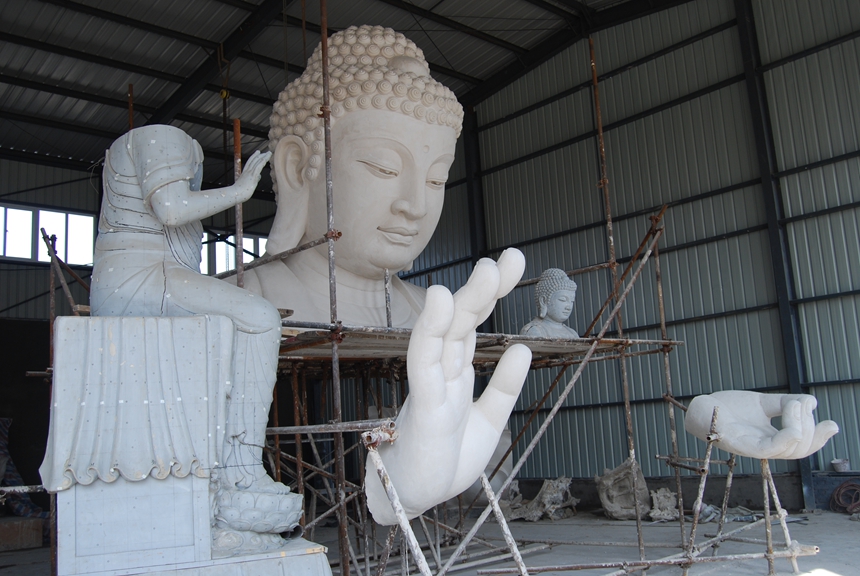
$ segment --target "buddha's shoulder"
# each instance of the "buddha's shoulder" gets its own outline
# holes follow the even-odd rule
[[[520,331],[520,335],[535,337],[549,337],[546,327],[542,319],[538,318],[535,318],[522,327]]]
[[[303,293],[305,289],[294,272],[281,261],[277,260],[244,272],[244,288],[254,293],[262,296],[277,307],[292,307],[287,304],[294,304],[297,297]],[[236,284],[235,276],[227,280],[234,284]]]
[[[399,292],[410,301],[410,305],[419,311],[423,309],[426,298],[426,289],[394,276],[392,279],[392,290]]]

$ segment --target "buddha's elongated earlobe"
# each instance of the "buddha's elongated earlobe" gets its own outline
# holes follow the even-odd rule
[[[273,179],[277,184],[277,201],[278,207],[267,244],[267,253],[275,254],[297,246],[305,230],[308,215],[309,185],[304,173],[309,159],[309,149],[302,139],[292,135],[282,137],[276,146],[272,160]]]
[[[548,311],[548,307],[546,299],[547,298],[541,297],[538,303],[538,317],[542,319],[546,317]]]

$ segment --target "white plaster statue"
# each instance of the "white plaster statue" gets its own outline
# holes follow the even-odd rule
[[[228,548],[241,548],[245,532],[285,532],[295,526],[301,513],[301,496],[289,493],[289,487],[271,480],[262,465],[261,458],[276,372],[281,331],[279,313],[269,302],[249,292],[199,273],[202,231],[200,219],[222,211],[250,198],[272,153],[254,153],[234,185],[219,189],[201,190],[203,154],[199,144],[179,128],[157,125],[134,129],[117,140],[106,153],[104,173],[104,199],[95,249],[91,302],[92,316],[185,316],[206,314],[227,316],[235,326],[233,346],[233,376],[228,391],[223,426],[227,432],[212,474],[219,483],[216,518],[222,531],[216,534],[216,545]],[[149,470],[118,470],[126,479],[149,475]],[[178,358],[176,362],[193,362],[191,358]],[[134,432],[125,432],[133,445]]]
[[[438,222],[444,199],[444,189],[464,114],[452,91],[432,79],[421,49],[402,35],[384,27],[360,26],[337,32],[329,40],[334,208],[334,227],[344,234],[335,244],[338,316],[345,324],[385,326],[384,269],[392,273],[392,324],[397,327],[412,327],[424,305],[424,290],[397,278],[395,273],[409,268],[428,242]],[[321,237],[327,232],[323,127],[319,114],[322,101],[321,50],[318,45],[303,75],[280,93],[271,117],[270,144],[278,207],[266,250],[271,255]],[[280,307],[294,309],[293,320],[330,322],[327,247],[323,245],[246,272],[245,287]]]
[[[520,334],[535,337],[545,337],[571,339],[576,339],[580,337],[576,331],[565,324],[571,314],[576,295],[577,284],[569,278],[564,271],[556,268],[550,268],[543,271],[536,287],[535,300],[539,314],[520,330]]]
[[[800,459],[817,452],[839,429],[835,422],[828,420],[816,425],[813,413],[818,401],[814,396],[803,394],[767,394],[748,391],[732,390],[697,396],[691,402],[685,415],[685,430],[705,442],[709,434],[714,407],[719,407],[716,428],[719,439],[715,444],[718,448],[738,455],[761,459]],[[781,416],[782,428],[778,429],[771,424],[771,419]]]
[[[398,438],[393,444],[380,446],[379,453],[408,516],[412,518],[468,489],[484,470],[493,454],[524,382],[531,360],[531,351],[523,345],[512,346],[502,357],[487,388],[478,400],[473,402],[474,369],[472,363],[475,347],[476,329],[490,314],[497,300],[507,294],[521,278],[525,264],[523,254],[513,248],[502,253],[497,263],[487,258],[478,262],[467,284],[453,295],[444,287],[434,285],[428,289],[425,307],[415,324],[408,348],[407,363],[410,392],[397,419]],[[368,506],[376,522],[387,526],[397,522],[373,465],[369,461],[364,480]]]

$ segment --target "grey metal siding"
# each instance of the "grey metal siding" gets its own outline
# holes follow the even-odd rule
[[[736,29],[728,28],[617,75],[600,84],[618,257],[630,257],[648,226],[647,213],[668,201],[661,260],[670,337],[686,342],[669,356],[676,396],[685,397],[726,389],[786,390],[787,378],[754,139]],[[534,277],[550,265],[572,270],[607,258],[602,200],[596,187],[598,166],[590,91],[582,90],[481,131],[481,146],[488,242],[494,253],[516,244],[527,256],[526,277]],[[857,43],[852,40],[772,70],[767,77],[781,170],[857,151]],[[621,462],[626,454],[617,363],[605,362],[588,367],[544,441],[521,473],[525,476],[594,475]],[[857,208],[786,223],[798,298],[856,290],[860,273]],[[619,67],[734,18],[731,2],[693,2],[594,36],[599,72]],[[857,318],[854,296],[799,305],[809,381],[829,381],[858,377]],[[588,55],[582,41],[477,107],[481,124],[489,124],[588,79]],[[669,450],[666,410],[659,400],[664,385],[659,355],[629,360],[637,446],[647,475],[668,474],[668,469],[649,458]],[[782,178],[786,218],[857,202],[858,161],[852,159]],[[656,285],[648,270],[623,309],[626,333],[633,337],[657,337]],[[608,272],[598,271],[575,277],[580,286],[571,324],[582,331],[609,290]],[[513,333],[534,314],[533,286],[519,288],[499,304],[495,316],[497,328]],[[798,24],[808,38],[792,41],[790,49],[775,49],[762,40],[766,63],[860,28],[827,16],[828,31],[808,34],[809,21]],[[545,370],[530,375],[511,421],[513,429],[525,423],[525,409],[541,397],[557,371]],[[847,391],[826,386],[812,388],[821,400],[820,419],[834,411],[826,405],[831,395]],[[702,454],[703,444],[681,432],[681,453]],[[810,337],[822,324],[831,334],[823,343]],[[758,463],[742,458],[739,472],[757,472]],[[855,419],[833,413],[856,432]],[[823,7],[832,13],[846,6],[835,1]],[[778,464],[781,471],[795,470],[794,462]],[[774,9],[755,5],[764,19]],[[859,461],[851,439],[847,454]],[[776,32],[772,21],[759,26]],[[851,23],[856,6],[844,16]]]

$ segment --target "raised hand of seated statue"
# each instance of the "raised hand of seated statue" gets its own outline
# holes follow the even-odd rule
[[[197,221],[248,200],[252,195],[261,176],[261,172],[271,157],[273,153],[256,151],[247,161],[242,173],[233,185],[217,189],[200,190],[200,179],[202,175],[202,165],[197,178],[193,181],[183,180],[173,182],[164,186],[153,192],[148,201],[156,217],[164,224],[170,226],[179,226],[190,222]]]
[[[521,278],[525,263],[522,253],[510,248],[495,262],[489,259],[480,259],[467,283],[454,295],[441,285],[428,288],[425,307],[418,319],[412,333],[407,356],[407,366],[410,392],[397,419],[398,438],[393,444],[380,446],[379,452],[407,515],[411,518],[467,489],[482,473],[492,455],[522,387],[531,361],[531,351],[523,345],[512,346],[501,358],[487,388],[478,400],[473,402],[474,369],[472,365],[476,339],[476,329],[490,314],[497,300],[507,294]],[[375,470],[369,462],[365,479],[369,507],[375,520],[388,526],[397,522]]]
[[[685,417],[685,430],[704,441],[709,433],[714,408],[719,407],[716,429],[720,439],[714,444],[719,448],[738,455],[762,459],[800,459],[815,453],[823,447],[827,440],[840,430],[834,421],[823,421],[816,426],[812,411],[817,407],[817,399],[812,395],[766,394],[748,391],[722,391],[707,395],[696,396],[691,402]],[[781,415],[782,429],[777,429],[771,423],[771,419]]]

